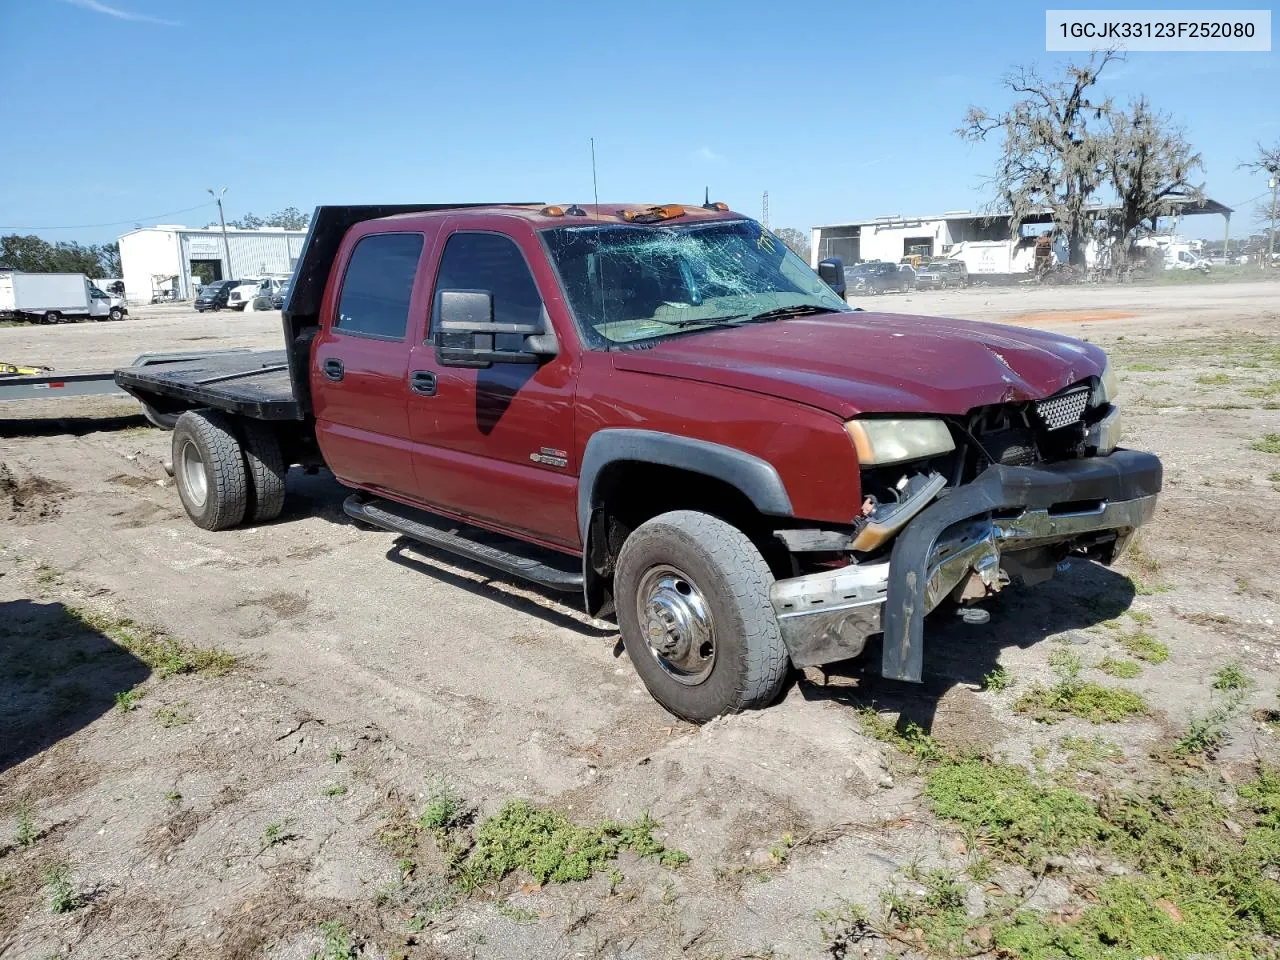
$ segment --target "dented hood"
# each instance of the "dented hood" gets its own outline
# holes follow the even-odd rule
[[[659,343],[650,349],[615,352],[615,369],[677,379],[717,384],[796,401],[845,417],[868,413],[962,413],[981,405],[1044,398],[1081,379],[1101,374],[1106,356],[1100,348],[1069,337],[1031,329],[943,318],[857,312],[813,316],[686,334]]]

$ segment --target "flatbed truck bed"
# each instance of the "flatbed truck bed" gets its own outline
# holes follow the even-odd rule
[[[144,402],[155,405],[160,397],[174,402],[176,406],[213,408],[260,420],[288,421],[305,419],[303,408],[293,389],[286,352],[282,350],[272,350],[213,355],[190,361],[166,364],[162,367],[136,365],[119,369],[115,374],[115,382],[123,389]]]

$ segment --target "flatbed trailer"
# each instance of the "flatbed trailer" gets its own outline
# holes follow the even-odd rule
[[[156,369],[155,364],[139,363],[114,371],[114,383],[146,404],[162,410],[179,411],[192,408],[214,408],[259,420],[298,421],[305,419],[304,409],[293,388],[286,351],[243,351],[166,363],[163,369]]]
[[[123,396],[130,392],[117,381],[117,370],[81,371],[65,372],[47,368],[26,367],[13,363],[0,363],[0,402],[94,396]],[[250,355],[250,351],[239,348],[215,352],[199,351],[147,353],[139,356],[127,370],[156,372],[158,368],[180,367],[192,363],[217,361],[230,362]],[[171,430],[175,418],[166,415],[140,397],[144,414],[156,426]]]

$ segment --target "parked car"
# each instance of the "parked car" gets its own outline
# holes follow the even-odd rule
[[[916,272],[917,288],[942,289],[953,287],[967,287],[969,279],[967,266],[961,261],[950,259],[939,259],[921,266]]]
[[[1118,382],[1102,348],[1045,330],[855,310],[760,224],[720,205],[608,206],[323,206],[316,209],[283,320],[284,350],[218,354],[203,360],[117,370],[116,383],[155,410],[180,414],[171,441],[176,492],[192,522],[208,531],[268,523],[282,512],[289,465],[328,470],[352,491],[343,509],[356,520],[577,597],[591,615],[615,615],[631,663],[655,699],[676,715],[696,722],[772,702],[783,690],[791,669],[857,657],[872,636],[883,633],[880,673],[895,680],[922,681],[925,614],[942,605],[988,601],[1011,581],[1031,586],[1055,576],[1067,558],[1111,564],[1154,512],[1163,470],[1155,455],[1119,447]],[[369,571],[353,569],[320,588],[335,602]],[[1085,594],[1098,578],[1078,574],[1062,589]],[[860,273],[901,282],[894,263]]]
[[[234,310],[244,311],[258,294],[264,282],[264,278],[255,278],[253,279],[242,279],[235,286],[231,287],[228,293],[227,307]]]
[[[893,291],[906,292],[913,285],[914,277],[909,277],[900,270],[897,264],[879,261],[868,261],[845,269],[847,295],[862,294],[866,295],[884,293]]]
[[[898,266],[899,273],[905,281],[906,285],[906,291],[914,290],[917,285],[917,277],[915,269],[911,264],[900,262]]]
[[[290,280],[267,279],[262,282],[258,293],[250,303],[249,309],[256,311],[278,310],[282,308],[290,284]]]
[[[239,280],[217,280],[199,288],[194,306],[197,312],[216,311],[227,307],[232,290],[244,282]]]

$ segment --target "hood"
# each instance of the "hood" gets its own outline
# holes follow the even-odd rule
[[[1070,338],[1038,330],[943,318],[857,312],[798,318],[688,334],[663,341],[650,348],[615,352],[615,369],[669,378],[717,384],[800,402],[846,418],[864,413],[928,413],[961,414],[980,405],[1044,398],[1073,383],[1102,373],[1106,358],[1101,348]]]

